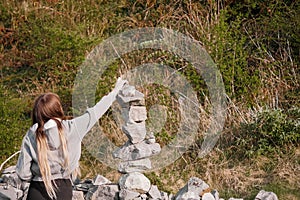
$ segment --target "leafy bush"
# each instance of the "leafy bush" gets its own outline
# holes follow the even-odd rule
[[[277,109],[278,110],[267,110],[262,112],[258,114],[257,118],[253,122],[246,124],[242,124],[235,134],[234,142],[231,144],[236,152],[238,156],[244,156],[251,157],[259,155],[271,155],[275,153],[279,154],[283,153],[285,154],[292,150],[295,146],[299,145],[300,139],[300,108],[293,108],[286,111]]]
[[[30,112],[27,107],[30,107],[26,101],[26,99],[16,98],[11,94],[7,94],[7,92],[0,85],[0,116],[1,114],[0,123],[0,142],[1,140],[0,147],[1,151],[0,152],[0,164],[12,154],[20,149],[22,139],[30,125],[31,120],[30,119]]]

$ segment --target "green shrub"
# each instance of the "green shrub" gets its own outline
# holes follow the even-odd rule
[[[8,94],[6,90],[0,85],[0,116],[1,114],[0,123],[0,142],[1,140],[0,147],[1,151],[0,152],[0,164],[12,154],[19,150],[20,150],[22,139],[26,132],[30,126],[30,111],[27,109],[30,107],[26,101],[26,99],[17,98],[12,94]]]
[[[238,156],[245,156],[250,158],[259,155],[263,155],[282,154],[282,153],[286,154],[299,144],[300,140],[300,108],[293,108],[288,110],[268,110],[258,113],[257,118],[253,122],[241,124],[241,127],[235,132],[234,141],[232,144]]]

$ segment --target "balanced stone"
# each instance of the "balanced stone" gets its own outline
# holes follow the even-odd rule
[[[141,172],[151,169],[151,162],[149,158],[144,158],[146,159],[135,160],[131,161],[121,162],[119,165],[118,171],[121,173]]]
[[[117,101],[120,105],[122,107],[127,107],[129,106],[129,102],[142,101],[144,98],[144,94],[136,90],[135,89],[133,86],[125,86],[122,90],[117,96]]]
[[[127,97],[131,97],[135,96],[136,89],[134,88],[136,87],[127,84],[127,85],[124,86],[120,93],[121,93],[122,96]]]
[[[135,144],[135,146],[139,153],[137,156],[139,156],[141,158],[145,157],[149,157],[157,154],[161,151],[161,148],[159,143],[151,143],[149,144],[145,142],[147,141],[142,141],[142,142]],[[138,157],[137,159],[139,159]]]
[[[145,122],[136,123],[134,122],[127,122],[122,128],[123,131],[131,142],[132,144],[138,143],[144,140],[146,135],[146,129]]]
[[[158,154],[161,150],[161,148],[159,144],[158,143],[150,144],[146,143],[146,141],[142,141],[142,142],[135,144],[131,144],[130,142],[124,143],[126,144],[116,150],[113,154],[114,157],[119,158],[124,161],[136,160],[149,157]]]
[[[146,107],[144,106],[131,106],[129,110],[129,121],[139,122],[141,121],[145,121],[147,118],[147,114]]]

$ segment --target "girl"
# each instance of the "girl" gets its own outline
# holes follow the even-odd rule
[[[119,92],[126,82],[118,77],[115,88],[106,96],[103,97],[94,107],[87,109],[86,113],[73,119],[69,119],[64,115],[61,103],[59,97],[53,93],[46,93],[39,96],[35,101],[32,114],[32,125],[26,134],[23,139],[20,156],[17,163],[16,170],[19,177],[25,181],[30,181],[30,185],[28,193],[27,199],[32,200],[49,200],[53,199],[62,200],[72,200],[72,190],[71,175],[78,168],[81,151],[81,141],[85,135],[105,112],[109,109]]]

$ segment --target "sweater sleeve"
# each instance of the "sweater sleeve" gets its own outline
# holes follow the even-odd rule
[[[31,166],[32,160],[30,145],[30,141],[27,135],[26,135],[23,140],[22,142],[21,151],[17,162],[16,169],[16,173],[18,174],[19,178],[26,181],[30,181],[32,178]]]
[[[86,113],[78,117],[77,117],[72,120],[76,126],[77,132],[79,135],[81,141],[83,138],[87,133],[95,124],[99,119],[110,107],[115,100],[116,99],[117,91],[114,90],[107,95],[103,97],[102,98],[96,105],[92,107],[87,109]]]

